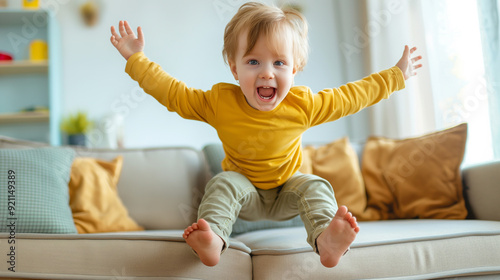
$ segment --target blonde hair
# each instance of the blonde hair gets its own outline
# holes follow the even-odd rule
[[[250,2],[242,5],[225,28],[224,37],[224,45],[222,53],[226,63],[231,60],[234,60],[238,46],[238,37],[243,32],[248,32],[246,54],[252,50],[261,34],[265,36],[272,45],[276,46],[276,42],[282,41],[284,32],[289,31],[292,36],[293,42],[294,67],[298,71],[302,71],[307,62],[309,48],[307,36],[308,28],[306,19],[298,11],[291,9],[281,9],[277,7],[264,5],[265,4],[254,2]]]

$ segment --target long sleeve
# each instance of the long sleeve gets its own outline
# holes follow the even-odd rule
[[[129,74],[131,78],[138,82],[145,92],[149,94],[169,110],[177,113],[184,118],[202,121],[210,123],[214,116],[214,103],[216,98],[216,94],[211,94],[213,91],[205,91],[197,89],[188,88],[185,83],[174,78],[167,73],[157,64],[149,60],[142,52],[138,52],[130,57],[127,62],[125,71]]]
[[[326,89],[314,95],[313,99],[310,105],[310,126],[314,126],[323,123],[333,121],[345,116],[353,114],[364,108],[368,107],[377,103],[383,99],[387,99],[393,92],[403,89],[406,85],[401,70],[395,66],[386,70],[372,74],[361,80],[349,83],[338,88],[330,89]]]

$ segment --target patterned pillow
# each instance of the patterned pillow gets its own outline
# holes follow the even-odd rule
[[[72,162],[75,155],[74,150],[66,148],[46,147],[45,148],[23,149],[0,149],[0,221],[0,232],[21,233],[77,233],[73,220],[69,203],[68,184]]]

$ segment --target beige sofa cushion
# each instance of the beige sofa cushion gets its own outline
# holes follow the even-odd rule
[[[161,231],[65,235],[27,234],[16,234],[16,241],[19,245],[16,250],[18,257],[15,273],[0,269],[0,277],[11,277],[45,279],[192,279],[252,279],[252,263],[249,249],[245,245],[232,239],[230,248],[225,252],[224,256],[216,267],[208,267],[202,264],[199,259],[184,241],[181,230]],[[8,246],[0,246],[0,254],[6,256]],[[0,244],[4,244],[7,234],[0,233]]]
[[[252,249],[254,272],[254,279],[378,279],[382,278],[399,279],[432,279],[442,277],[453,277],[465,275],[479,275],[483,273],[500,274],[500,222],[472,220],[394,220],[390,221],[360,222],[360,231],[349,252],[333,270],[321,266],[318,255],[314,253],[306,241],[306,231],[302,228],[277,229],[258,231],[241,235],[236,238]]]

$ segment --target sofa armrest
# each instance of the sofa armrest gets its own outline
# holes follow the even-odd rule
[[[500,161],[497,161],[469,167],[463,169],[463,177],[466,187],[465,192],[469,202],[472,211],[475,218],[483,220],[495,220],[500,221]]]

